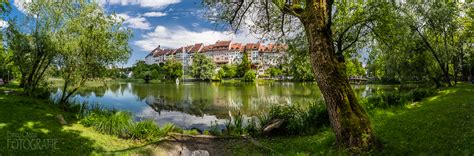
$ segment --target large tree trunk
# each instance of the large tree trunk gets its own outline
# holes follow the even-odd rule
[[[311,60],[317,83],[324,97],[329,114],[331,125],[336,137],[337,144],[341,147],[348,149],[353,152],[358,152],[370,149],[375,146],[375,140],[369,119],[364,109],[360,106],[356,97],[349,83],[348,77],[345,73],[345,64],[337,59],[334,49],[330,27],[331,26],[330,11],[331,4],[325,6],[323,5],[316,6],[313,10],[307,12],[300,18],[305,28],[306,34],[309,44]]]

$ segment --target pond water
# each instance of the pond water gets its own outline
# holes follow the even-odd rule
[[[102,108],[128,111],[132,113],[137,120],[150,119],[154,120],[160,125],[168,123],[172,123],[182,128],[189,129],[193,128],[206,129],[212,124],[210,123],[216,121],[220,124],[224,123],[229,118],[229,114],[236,113],[241,113],[245,116],[249,116],[268,111],[272,106],[277,105],[307,104],[322,100],[322,95],[315,83],[278,82],[256,83],[235,83],[203,82],[161,83],[148,84],[128,82],[122,82],[118,83],[110,83],[106,85],[93,87],[83,87],[73,99],[79,102],[86,102],[90,104],[99,104]],[[397,87],[388,85],[354,85],[353,87],[358,97],[365,97],[376,92],[393,90]],[[60,88],[53,90],[53,98],[61,93]]]

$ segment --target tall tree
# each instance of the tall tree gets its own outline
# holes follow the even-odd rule
[[[214,62],[209,58],[201,54],[195,54],[193,57],[191,71],[193,77],[202,80],[210,80],[214,74],[215,66]]]
[[[181,78],[183,75],[183,67],[182,63],[174,59],[171,59],[166,61],[163,67],[163,71],[164,70],[166,74],[165,73],[167,79],[172,79]]]
[[[213,10],[223,10],[218,14],[225,21],[229,22],[236,32],[242,21],[249,19],[255,19],[254,26],[262,29],[256,33],[262,33],[268,36],[274,36],[270,32],[279,32],[278,34],[285,35],[284,31],[293,28],[298,28],[298,23],[290,22],[290,26],[284,26],[288,21],[296,18],[300,23],[309,45],[308,48],[311,62],[317,83],[324,97],[330,117],[331,125],[336,137],[337,144],[354,152],[370,149],[375,144],[375,139],[370,122],[366,113],[359,103],[349,83],[348,78],[345,72],[345,65],[343,59],[338,59],[334,46],[333,35],[331,28],[332,22],[332,18],[333,0],[274,0],[270,1],[256,2],[241,1],[236,3],[219,3],[216,5],[208,4],[213,7],[220,7]],[[284,18],[289,16],[289,19]]]
[[[237,76],[239,77],[243,77],[247,71],[251,70],[251,63],[248,58],[248,53],[249,52],[245,51],[244,50],[242,59],[240,63],[239,65],[238,63],[237,70]]]
[[[76,93],[78,89],[84,85],[87,81],[105,76],[107,72],[107,68],[112,66],[117,63],[124,63],[130,55],[130,49],[128,45],[128,40],[131,35],[130,30],[126,29],[122,26],[122,21],[117,19],[115,15],[107,15],[101,7],[97,3],[82,1],[78,1],[70,4],[64,3],[62,7],[70,10],[68,18],[64,22],[65,24],[63,28],[59,29],[58,35],[61,39],[59,42],[60,52],[55,62],[60,69],[61,76],[64,80],[62,95],[59,101],[63,109],[68,102],[69,98]]]
[[[20,86],[25,90],[25,94],[31,95],[36,92],[42,82],[43,82],[46,71],[53,61],[58,52],[57,45],[57,30],[61,28],[64,24],[65,17],[61,13],[66,12],[66,9],[61,7],[64,2],[59,3],[43,0],[38,0],[28,4],[25,21],[17,21],[22,24],[26,23],[29,26],[22,27],[13,20],[10,21],[6,32],[8,48],[13,51],[13,61],[18,68],[21,75],[20,80]]]

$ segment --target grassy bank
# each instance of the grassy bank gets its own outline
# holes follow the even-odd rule
[[[140,148],[147,143],[134,140],[126,139],[121,139],[117,137],[100,133],[92,128],[85,127],[77,122],[73,114],[62,111],[47,100],[41,100],[18,95],[22,91],[13,85],[11,86],[0,86],[0,108],[0,155],[26,155],[30,154],[41,155],[86,155],[116,152],[123,153],[136,153],[147,152]],[[68,123],[62,126],[56,116],[61,114]],[[12,91],[9,95],[2,92],[7,90]]]
[[[384,147],[379,151],[373,151],[369,154],[378,155],[411,155],[415,154],[432,155],[472,155],[474,152],[474,113],[474,86],[467,84],[460,84],[458,86],[441,90],[432,97],[426,98],[419,102],[411,103],[401,107],[388,108],[384,109],[377,109],[370,112],[370,116],[374,127],[376,137],[380,140]],[[256,138],[265,148],[255,146],[244,142],[230,147],[235,154],[247,153],[246,154],[266,155],[270,153],[288,155],[308,155],[345,154],[344,152],[334,148],[333,144],[335,140],[334,135],[329,128],[313,135],[299,136],[283,136],[268,138]]]

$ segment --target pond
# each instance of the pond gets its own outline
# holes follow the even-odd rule
[[[179,127],[186,129],[197,128],[202,130],[207,128],[215,121],[222,125],[228,118],[231,113],[241,113],[245,116],[250,116],[262,113],[268,112],[271,107],[276,105],[309,104],[323,99],[320,91],[315,83],[279,82],[251,83],[231,83],[209,82],[183,82],[179,84],[168,82],[148,84],[129,82],[117,82],[107,84],[102,86],[88,87],[82,88],[73,99],[79,102],[86,102],[90,104],[97,104],[106,109],[111,109],[127,111],[131,112],[137,120],[150,119],[156,121],[160,125],[168,123],[172,123]],[[358,97],[365,97],[376,92],[393,90],[397,87],[389,85],[352,85]],[[52,92],[53,98],[58,96],[61,92],[59,87]]]

